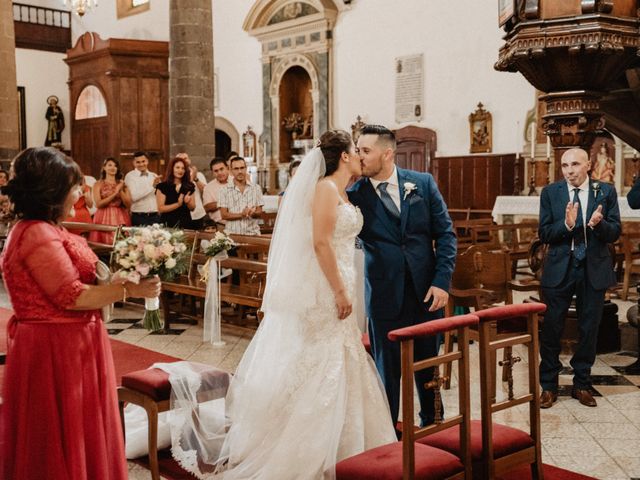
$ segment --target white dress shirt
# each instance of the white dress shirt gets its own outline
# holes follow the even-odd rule
[[[372,178],[370,180],[374,189],[379,198],[381,194],[378,188],[379,184],[384,182],[388,183],[386,191],[390,196],[397,208],[400,213],[401,209],[401,205],[399,186],[399,182],[396,168],[395,165],[393,171],[390,177],[385,180],[376,180]]]
[[[203,205],[202,196],[201,192],[197,185],[194,193],[195,199],[195,208],[191,212],[191,216],[192,220],[198,220],[202,218],[206,215],[206,212]],[[198,171],[196,176],[198,180],[206,185],[206,178],[202,172]]]
[[[587,241],[586,238],[586,229],[588,220],[586,219],[588,203],[589,187],[589,177],[587,177],[585,181],[578,187],[576,187],[567,182],[567,186],[569,191],[569,199],[573,204],[574,192],[574,188],[579,188],[578,196],[580,201],[580,209],[582,214],[583,224],[583,229],[585,229],[585,246]],[[573,228],[566,227],[570,230],[573,230]],[[573,250],[573,240],[571,249]]]
[[[130,209],[132,213],[150,213],[157,212],[158,210],[155,194],[155,190],[154,181],[157,176],[156,174],[147,170],[144,174],[138,170],[134,169],[126,174],[124,181],[131,194],[132,205]]]

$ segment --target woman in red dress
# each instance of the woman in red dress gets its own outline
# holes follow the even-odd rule
[[[97,258],[83,238],[69,233],[60,225],[80,195],[81,172],[75,162],[54,148],[29,148],[17,156],[13,163],[15,175],[6,188],[19,220],[10,233],[0,261],[4,280],[14,311],[7,328],[8,344],[0,418],[0,477],[14,480],[126,480],[128,475],[118,409],[113,359],[107,334],[100,315],[100,308],[124,297],[154,297],[160,294],[159,280],[145,280],[136,285],[127,282],[120,284],[94,285]]]
[[[97,209],[93,219],[95,224],[110,225],[119,225],[130,226],[131,222],[128,210],[131,205],[131,198],[130,193],[124,182],[122,173],[118,162],[113,157],[107,157],[103,163],[100,180],[95,183],[93,187],[93,194]],[[89,240],[98,243],[109,244],[113,243],[113,233],[92,231],[89,236]]]

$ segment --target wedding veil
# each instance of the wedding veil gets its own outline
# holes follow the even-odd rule
[[[262,310],[266,313],[276,312],[281,313],[296,314],[306,309],[314,301],[316,288],[313,280],[318,278],[319,268],[313,244],[312,205],[317,181],[324,176],[326,170],[324,157],[320,148],[316,147],[305,156],[286,190],[277,217],[268,258],[266,289],[263,298]]]

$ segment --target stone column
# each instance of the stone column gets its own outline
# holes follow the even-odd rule
[[[18,104],[15,51],[15,41],[12,2],[2,1],[0,5],[0,65],[4,66],[0,70],[0,161],[10,160],[19,152],[19,127]]]
[[[215,155],[213,57],[212,0],[171,0],[170,5],[169,107],[170,151],[171,157],[182,151],[187,152],[195,165],[201,170],[208,168],[209,162]]]

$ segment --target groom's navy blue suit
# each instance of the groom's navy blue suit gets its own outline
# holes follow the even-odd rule
[[[431,285],[449,291],[456,255],[456,239],[446,205],[431,175],[397,168],[398,181],[401,204],[399,220],[387,211],[368,178],[362,178],[348,190],[349,200],[360,209],[364,217],[364,226],[359,236],[365,250],[365,290],[370,338],[377,368],[382,378],[390,404],[392,419],[395,425],[398,416],[400,387],[400,356],[398,343],[389,341],[386,334],[393,329],[420,323],[442,316],[442,311],[428,312],[428,304],[422,303]],[[433,391],[425,391],[423,384],[431,379],[432,372],[422,370],[416,376],[421,407],[420,415],[423,424],[432,423],[434,418]],[[415,343],[415,358],[425,358],[436,355],[438,346],[434,338]]]

